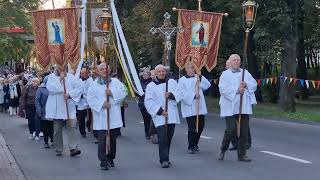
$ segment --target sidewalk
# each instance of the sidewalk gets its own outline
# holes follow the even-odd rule
[[[16,162],[11,153],[0,131],[0,179],[3,180],[25,180],[25,178]]]

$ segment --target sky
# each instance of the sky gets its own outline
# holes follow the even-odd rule
[[[54,0],[55,8],[60,8],[65,7],[66,0]],[[44,2],[43,9],[52,9],[52,0],[48,0],[45,4]]]

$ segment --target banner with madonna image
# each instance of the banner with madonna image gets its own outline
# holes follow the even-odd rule
[[[56,64],[59,68],[63,68],[68,62],[73,68],[79,63],[80,55],[80,46],[78,25],[77,8],[66,8],[64,9],[41,10],[32,12],[33,20],[33,26],[35,38],[36,52],[37,62],[42,69],[48,69],[51,65]]]
[[[217,57],[218,53],[221,30],[222,19],[223,15],[222,13],[216,13],[199,11],[185,10],[179,10],[178,27],[183,27],[183,32],[177,34],[176,51],[176,64],[181,70],[190,59],[197,70],[201,70],[205,66],[209,72],[216,66],[217,62]]]

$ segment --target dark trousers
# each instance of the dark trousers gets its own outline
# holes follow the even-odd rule
[[[127,126],[125,124],[125,115],[124,117],[125,107],[123,106],[121,106],[121,114],[123,125],[123,127]]]
[[[39,136],[39,134],[42,130],[43,129],[42,126],[42,122],[41,118],[36,115],[35,116],[35,136]]]
[[[34,133],[32,132],[35,132],[36,121],[35,117],[36,119],[36,112],[35,105],[28,104],[26,107],[26,116],[28,120],[29,133],[32,134]]]
[[[238,115],[236,115],[232,116],[226,117],[226,128],[223,139],[221,149],[222,152],[226,152],[228,150],[229,146],[230,143],[235,136],[237,136],[237,125]],[[246,155],[246,146],[248,139],[249,119],[249,115],[245,114],[242,114],[241,117],[240,135],[238,143],[237,150],[238,157],[242,157],[242,156]]]
[[[150,115],[147,111],[146,108],[140,108],[141,113],[143,117],[144,125],[145,137],[150,137],[149,128],[150,130],[150,123],[152,120]]]
[[[120,131],[120,128],[115,128],[117,129],[111,129],[110,132],[110,150],[106,155],[106,142],[107,130],[98,130],[96,131],[98,136],[98,157],[102,164],[108,162],[106,161],[115,159],[116,153],[116,140],[119,135]]]
[[[77,110],[77,117],[79,125],[79,130],[81,135],[86,135],[86,129],[85,131],[86,125],[87,109],[83,109],[85,110]]]
[[[251,147],[252,143],[251,135],[250,128],[250,124],[249,122],[248,133],[248,141],[246,145],[246,146]],[[232,141],[233,142],[231,142],[234,147],[237,147],[239,139],[237,136],[235,136]]]
[[[53,125],[53,121],[46,120],[42,120],[42,125],[44,137],[44,140],[45,144],[48,144],[49,137],[52,143],[53,141],[53,136],[54,130]]]
[[[92,113],[91,109],[87,109],[87,124],[86,122],[87,129],[90,133],[92,129]]]
[[[165,161],[168,161],[169,163],[169,154],[170,150],[171,142],[174,132],[175,128],[175,124],[168,124],[167,127],[164,125],[157,127],[158,139],[159,152],[160,162],[161,163]]]
[[[201,135],[204,128],[205,122],[205,116],[203,115],[199,115],[199,121],[198,132],[196,132],[196,116],[187,117],[186,120],[187,120],[188,128],[188,149],[193,149],[198,146],[199,140]]]

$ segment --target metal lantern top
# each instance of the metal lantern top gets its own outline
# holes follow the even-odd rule
[[[112,17],[110,13],[109,14],[109,9],[107,8],[103,8],[102,10],[102,14],[98,15],[96,19],[96,25],[100,31],[105,32],[109,32],[111,24],[111,19]]]
[[[249,30],[253,29],[256,17],[257,11],[259,5],[253,0],[247,0],[242,3],[243,11],[243,24],[245,29]]]

